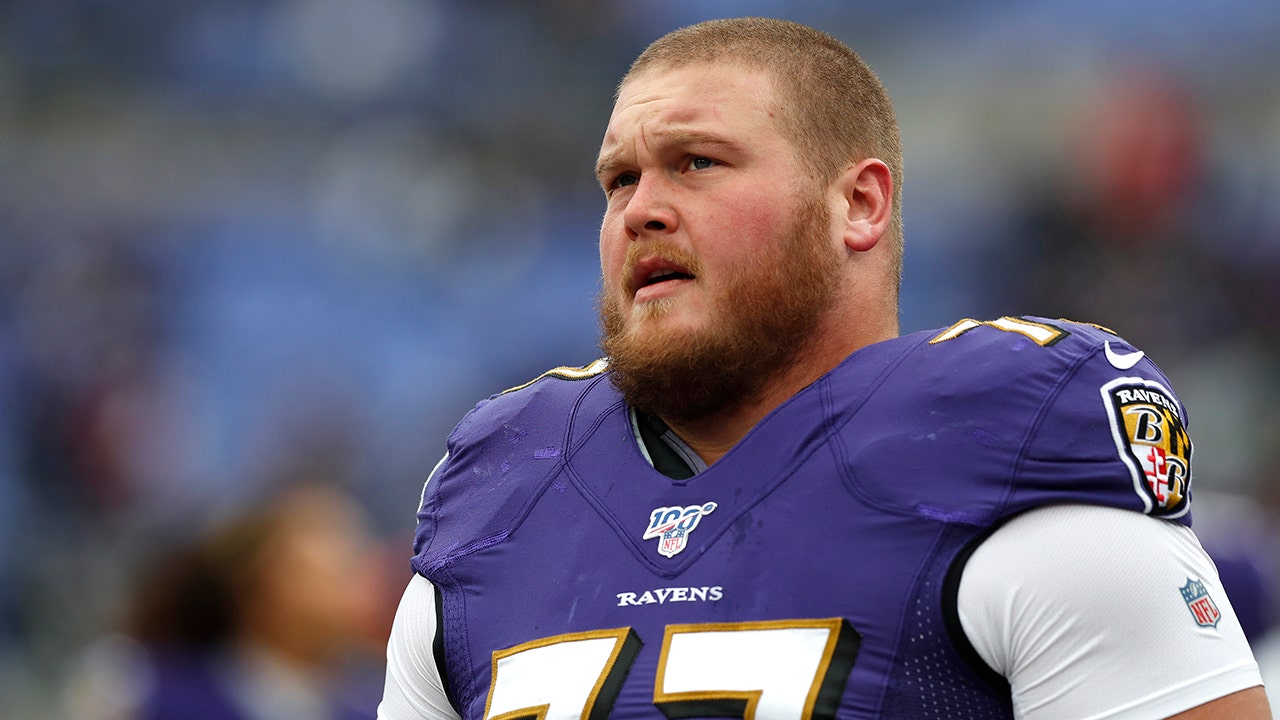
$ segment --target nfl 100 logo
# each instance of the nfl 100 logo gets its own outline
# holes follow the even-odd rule
[[[1181,593],[1197,624],[1203,627],[1216,627],[1221,615],[1216,605],[1213,601],[1202,581],[1188,578],[1187,584],[1180,588]]]
[[[698,524],[702,516],[709,514],[715,510],[717,506],[713,501],[701,505],[662,507],[654,509],[651,514],[649,526],[642,537],[646,540],[659,539],[658,552],[662,555],[670,558],[684,550],[688,543],[688,535]]]

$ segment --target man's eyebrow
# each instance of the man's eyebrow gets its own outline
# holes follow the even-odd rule
[[[611,173],[614,168],[621,164],[616,150],[602,150],[595,166],[595,174],[598,180],[602,183],[607,175]]]
[[[737,153],[744,151],[742,145],[716,133],[683,129],[672,129],[656,134],[654,138],[657,151],[661,152],[670,148],[679,148],[693,146],[710,148]],[[598,179],[603,180],[615,167],[624,164],[619,157],[620,153],[615,146],[602,150],[596,164],[595,172]]]
[[[662,141],[671,146],[680,147],[686,147],[695,146],[699,148],[709,148],[722,151],[735,152],[743,152],[744,146],[717,133],[694,130],[676,129],[664,134]]]

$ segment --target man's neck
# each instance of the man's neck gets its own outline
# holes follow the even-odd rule
[[[760,391],[719,413],[702,418],[684,420],[663,418],[664,422],[708,465],[715,463],[737,444],[756,425],[774,410],[827,372],[830,368],[807,368],[797,365],[769,383]]]
[[[815,342],[796,354],[799,360],[779,373],[759,391],[721,412],[707,417],[688,420],[661,418],[707,465],[713,464],[731,450],[752,428],[783,403],[828,373],[859,348],[897,336],[896,319],[891,326],[878,331],[865,332],[859,338],[839,337],[838,333],[814,333]]]

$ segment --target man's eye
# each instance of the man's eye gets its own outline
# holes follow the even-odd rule
[[[716,161],[703,157],[694,157],[690,162],[691,169],[698,170],[708,169],[716,165]]]
[[[622,173],[615,178],[610,185],[610,189],[614,189],[637,184],[639,177],[633,173]]]

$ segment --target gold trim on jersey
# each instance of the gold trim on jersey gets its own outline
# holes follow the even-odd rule
[[[860,645],[860,635],[842,618],[826,618],[744,622],[668,625],[665,632],[654,691],[654,702],[669,718],[731,715],[749,720],[755,717],[763,690],[706,690],[671,692],[665,691],[669,657],[675,636],[702,633],[727,633],[762,630],[796,630],[827,629],[828,635],[812,683],[805,698],[802,718],[812,718],[820,701],[837,701]],[[839,668],[832,673],[833,659]]]
[[[566,366],[561,366],[547,371],[527,382],[503,391],[499,394],[505,394],[523,389],[546,377],[553,377],[565,380],[578,380],[590,378],[605,372],[609,366],[606,358],[600,358],[587,365],[578,367]]]
[[[956,338],[968,331],[981,326],[988,326],[999,330],[1021,334],[1041,346],[1050,346],[1070,334],[1067,331],[1052,325],[1009,316],[1005,316],[994,320],[982,321],[966,318],[956,323],[930,340],[928,344],[935,344]]]
[[[642,643],[631,627],[571,633],[538,639],[492,653],[491,662],[490,690],[486,702],[484,717],[490,720],[545,720],[550,708],[549,704],[532,705],[508,711],[496,716],[490,716],[493,699],[498,683],[498,667],[501,660],[525,652],[560,644],[613,638],[614,645],[609,657],[599,674],[582,711],[582,719],[595,718],[612,708],[614,697],[607,697],[605,703],[598,705],[602,693],[615,696],[632,664]]]

